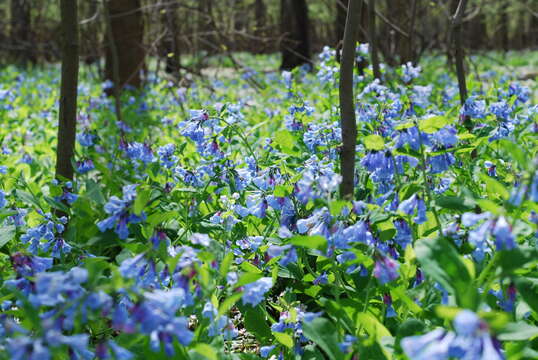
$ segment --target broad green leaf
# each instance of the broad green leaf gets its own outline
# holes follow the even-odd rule
[[[538,327],[528,324],[524,322],[520,322],[514,323],[514,322],[506,325],[498,336],[498,339],[502,341],[530,341],[538,336]]]
[[[219,317],[227,313],[241,298],[243,294],[242,292],[238,292],[225,299],[220,305],[218,315]]]
[[[194,351],[203,356],[209,360],[218,360],[218,358],[217,351],[211,346],[207,344],[203,343],[199,343],[194,346]]]
[[[386,358],[390,358],[390,352],[383,345],[385,338],[390,338],[392,336],[388,329],[373,315],[371,313],[361,312],[362,313],[357,313],[355,319],[357,328],[363,327],[370,337],[375,338]]]
[[[8,225],[10,226],[5,226],[1,228],[0,229],[0,247],[2,247],[14,238],[16,234],[16,227],[13,225]]]
[[[518,291],[525,301],[534,311],[538,313],[538,278],[518,278],[515,282]]]
[[[151,189],[140,189],[142,190],[138,191],[137,196],[134,202],[133,209],[133,210],[136,215],[140,215],[144,208],[147,204],[150,198],[151,193]]]
[[[339,347],[339,341],[337,336],[337,332],[332,323],[328,320],[324,318],[317,318],[311,321],[303,323],[303,332],[304,336],[312,341],[320,347],[331,360],[343,359],[344,357]]]
[[[419,129],[424,132],[427,133],[434,133],[436,132],[447,125],[451,124],[452,122],[450,119],[445,116],[439,116],[433,116],[419,121]]]
[[[379,135],[374,134],[366,136],[362,139],[363,143],[366,148],[366,149],[371,150],[379,151],[384,149],[385,148],[385,144],[383,138]]]
[[[312,249],[325,249],[327,246],[327,239],[323,236],[319,235],[309,236],[298,235],[290,238],[290,243],[296,246],[304,247]]]
[[[276,340],[283,345],[290,349],[292,349],[294,344],[293,339],[290,335],[286,333],[274,332],[273,333],[273,334]]]
[[[475,310],[478,305],[478,294],[476,289],[473,284],[473,279],[470,274],[467,267],[464,263],[462,258],[446,238],[436,238],[419,240],[415,245],[415,253],[426,274],[439,283],[448,291],[454,293],[458,304],[463,307]]]
[[[271,329],[267,323],[264,312],[260,306],[257,306],[253,308],[249,307],[243,314],[244,316],[244,325],[247,330],[252,333],[255,334],[257,338],[263,341],[268,341],[271,337]]]
[[[263,277],[263,273],[259,273],[247,272],[240,276],[239,280],[238,281],[235,285],[235,287],[239,287],[248,284],[252,283],[258,280]]]
[[[486,189],[488,193],[489,197],[494,199],[499,197],[504,200],[507,200],[509,197],[509,193],[505,186],[501,183],[495,179],[485,174],[481,174],[480,177],[486,185]]]
[[[247,261],[243,261],[240,266],[240,268],[248,273],[250,273],[261,274],[262,272],[259,268]]]
[[[499,264],[501,267],[504,275],[509,275],[513,274],[514,270],[522,267],[529,263],[538,261],[538,249],[534,248],[518,248],[511,250],[504,250],[498,253],[499,260]]]

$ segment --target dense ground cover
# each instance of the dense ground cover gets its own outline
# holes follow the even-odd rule
[[[146,359],[253,359],[274,356],[287,359],[403,358],[420,359],[517,359],[538,357],[538,278],[537,261],[538,188],[536,83],[519,84],[512,72],[494,70],[495,61],[475,58],[476,72],[468,82],[472,95],[461,109],[454,79],[447,74],[443,59],[430,58],[420,67],[384,68],[386,83],[372,82],[370,72],[356,77],[358,145],[355,201],[338,200],[338,149],[340,141],[337,80],[338,69],[331,50],[326,49],[314,72],[268,73],[254,70],[178,88],[162,79],[152,78],[142,96],[124,95],[123,123],[116,120],[113,101],[102,94],[104,86],[85,73],[79,87],[79,117],[76,156],[77,177],[66,192],[53,178],[59,72],[56,67],[25,72],[10,67],[0,74],[0,248],[0,359]],[[527,54],[509,59],[516,66],[537,60]],[[273,59],[244,58],[258,70]],[[463,126],[462,115],[471,116],[474,127]],[[59,210],[69,214],[69,219],[57,215]]]

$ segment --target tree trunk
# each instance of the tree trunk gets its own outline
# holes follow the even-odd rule
[[[311,55],[309,29],[308,10],[306,0],[281,0],[281,32],[283,36],[280,46],[281,46],[282,61],[281,66],[281,70],[290,70],[298,66],[305,64],[311,64]]]
[[[382,81],[379,62],[377,44],[377,40],[375,20],[376,17],[375,12],[375,0],[368,0],[368,22],[369,44],[369,50],[370,52],[374,78],[378,79]]]
[[[341,42],[343,41],[346,22],[348,3],[349,0],[336,0],[336,29],[335,27],[336,32],[335,47],[342,47]]]
[[[264,33],[266,25],[267,17],[267,8],[263,0],[255,0],[254,6],[255,20],[255,29],[254,33],[258,36],[262,36]]]
[[[460,0],[455,14],[453,17],[453,31],[454,37],[455,57],[456,71],[457,75],[460,99],[461,106],[465,104],[467,97],[467,92],[465,71],[464,62],[464,54],[462,36],[462,19],[466,9],[467,0]],[[469,116],[465,116],[463,120],[464,126],[470,131],[472,130],[473,126]]]
[[[28,65],[28,63],[35,63],[36,60],[32,53],[31,34],[31,7],[30,0],[11,0],[10,8],[11,16],[11,33],[10,31],[12,53],[14,62],[15,62],[21,65]]]
[[[342,136],[343,144],[340,155],[341,172],[342,180],[340,187],[340,194],[342,198],[352,199],[354,191],[355,167],[355,154],[357,131],[355,112],[353,89],[353,71],[355,60],[355,50],[358,37],[359,27],[361,0],[349,0],[346,23],[345,27],[340,68],[339,97],[340,101],[341,123]]]
[[[505,53],[509,50],[510,43],[509,38],[509,28],[508,9],[509,5],[508,1],[504,1],[501,8],[500,31],[500,36],[501,40],[502,48]]]
[[[119,85],[120,90],[127,85],[136,88],[140,88],[142,84],[141,71],[145,70],[145,51],[143,45],[144,28],[142,12],[140,10],[141,4],[141,0],[108,0],[108,8],[110,20],[109,29],[111,39],[107,42],[106,53],[106,66],[105,73],[106,79],[113,81],[114,77],[114,70],[113,47],[116,47],[119,83],[113,86]]]
[[[57,138],[56,179],[65,180],[72,180],[74,171],[72,165],[72,161],[74,150],[76,131],[77,105],[77,93],[79,61],[79,47],[77,5],[77,0],[61,0],[62,53],[61,84],[58,133]]]
[[[166,60],[165,71],[170,74],[179,75],[180,67],[180,55],[178,39],[176,35],[178,31],[177,22],[177,8],[174,3],[167,7],[162,14],[162,20],[166,33],[163,39],[162,44],[163,55]]]

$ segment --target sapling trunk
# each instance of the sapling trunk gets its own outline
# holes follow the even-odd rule
[[[62,180],[72,180],[74,172],[72,161],[74,151],[76,132],[77,102],[77,94],[79,63],[79,39],[77,9],[77,0],[61,0],[62,53],[61,78],[60,103],[59,112],[59,122],[57,139],[56,177]]]
[[[352,198],[354,191],[355,154],[357,131],[354,102],[353,87],[353,71],[356,51],[355,49],[358,37],[358,24],[360,17],[360,0],[349,0],[343,42],[342,55],[340,65],[340,73],[339,92],[341,119],[342,140],[343,144],[340,155],[341,172],[342,180],[340,187],[340,194],[342,198]]]
[[[370,50],[374,78],[381,80],[381,76],[380,67],[377,49],[377,39],[375,21],[376,16],[375,13],[375,0],[369,0],[367,8],[368,10],[368,23],[369,45],[369,52]]]
[[[464,64],[464,55],[462,39],[462,18],[466,8],[467,0],[460,0],[457,8],[452,20],[454,37],[455,57],[455,61],[458,84],[460,100],[461,105],[464,106],[467,99],[467,92],[465,71]],[[470,132],[472,129],[472,123],[470,117],[466,115],[463,120],[464,125]]]

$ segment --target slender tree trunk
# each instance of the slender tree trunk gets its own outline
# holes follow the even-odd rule
[[[369,44],[369,50],[370,52],[374,78],[379,79],[381,82],[382,80],[378,55],[377,42],[376,28],[375,21],[376,16],[375,13],[375,0],[368,0],[368,22]]]
[[[467,97],[467,92],[464,59],[464,54],[462,36],[462,19],[466,9],[467,0],[460,0],[456,12],[453,17],[453,28],[455,52],[455,61],[458,83],[460,99],[461,106],[465,104]],[[473,126],[471,119],[468,115],[463,118],[463,125],[470,131],[472,130]]]
[[[113,95],[115,102],[115,112],[117,120],[121,122],[123,120],[121,108],[121,86],[116,84],[121,84],[119,56],[117,44],[114,38],[109,3],[104,3],[104,14],[106,22],[106,30],[107,50],[108,51],[107,58],[107,66],[106,71],[108,79],[112,79],[114,86],[106,90],[109,96]]]
[[[141,71],[145,70],[145,51],[143,45],[144,28],[142,12],[140,10],[141,4],[141,0],[107,0],[110,22],[110,35],[117,51],[119,80],[114,86],[118,86],[120,90],[127,85],[136,88],[140,88],[142,84]],[[114,80],[113,50],[109,40],[106,49],[106,66],[105,73],[108,80]]]
[[[466,8],[467,0],[460,0],[455,14],[454,14],[452,22],[453,22],[454,46],[455,48],[455,59],[458,84],[459,89],[460,101],[463,106],[467,98],[467,92],[465,72],[464,61],[464,54],[462,36],[462,18]]]
[[[281,31],[284,36],[281,42],[281,49],[282,59],[281,70],[290,70],[303,64],[310,64],[311,60],[310,37],[309,30],[308,9],[306,0],[281,0]]]
[[[166,73],[173,74],[179,77],[180,65],[180,51],[178,41],[176,34],[178,30],[177,23],[177,9],[174,3],[167,7],[162,14],[162,20],[166,33],[162,43],[163,51],[166,61],[165,69]]]
[[[352,199],[354,191],[355,169],[355,153],[357,132],[353,90],[353,71],[355,60],[355,50],[358,37],[361,0],[349,0],[346,22],[343,41],[342,56],[340,66],[340,73],[339,92],[341,119],[341,127],[343,144],[340,155],[341,172],[342,180],[340,187],[340,194],[342,198]]]
[[[267,15],[267,8],[263,0],[255,0],[254,6],[255,20],[255,29],[254,33],[258,36],[259,36],[263,35],[265,27],[266,27]]]
[[[59,122],[57,140],[56,177],[62,180],[72,180],[74,172],[72,161],[74,150],[76,131],[77,105],[77,93],[79,61],[79,48],[77,0],[61,0],[62,51],[61,88],[60,97]]]
[[[264,0],[255,0],[254,4],[255,24],[254,34],[258,37],[265,37],[267,30],[266,31],[267,23],[267,7]],[[255,49],[254,53],[265,53],[267,44],[265,41],[261,42],[261,41],[257,39],[252,42],[251,46]]]
[[[11,16],[11,31],[10,33],[13,58],[15,62],[21,65],[28,65],[28,63],[35,63],[35,59],[32,55],[31,32],[31,7],[30,0],[11,0],[10,8]]]
[[[349,0],[335,0],[336,8],[336,28],[335,26],[336,33],[336,37],[335,41],[336,47],[341,47],[341,42],[343,41],[346,22],[348,3]]]
[[[509,29],[508,22],[509,24],[508,13],[508,9],[509,5],[508,1],[504,1],[501,8],[501,17],[500,22],[501,20],[500,29],[500,36],[501,40],[502,48],[505,53],[509,50]]]

